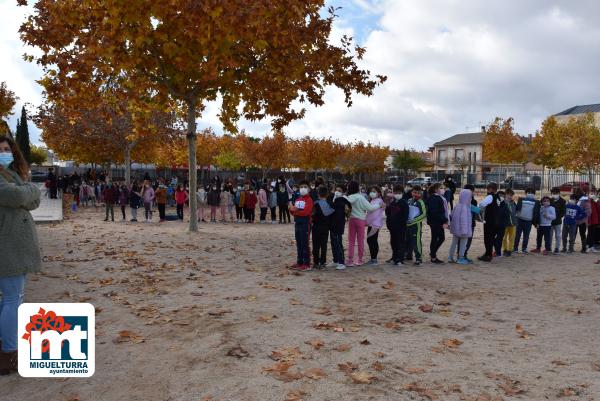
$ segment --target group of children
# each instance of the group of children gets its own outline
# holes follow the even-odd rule
[[[401,265],[412,259],[417,266],[423,263],[422,234],[425,223],[430,227],[431,239],[429,255],[433,264],[443,264],[436,254],[445,240],[445,231],[449,230],[452,238],[447,262],[462,264],[474,263],[468,254],[477,220],[483,223],[485,252],[478,260],[489,262],[495,257],[507,257],[515,253],[531,253],[556,254],[574,252],[576,237],[580,233],[583,253],[600,251],[600,201],[595,190],[588,194],[577,188],[567,202],[562,197],[558,188],[551,189],[551,195],[536,199],[534,189],[528,188],[524,198],[515,199],[514,190],[498,191],[497,183],[487,185],[487,195],[479,204],[475,199],[475,188],[468,184],[460,191],[458,203],[452,208],[448,199],[448,190],[440,183],[430,185],[425,192],[419,185],[406,189],[400,185],[389,188],[372,187],[368,193],[352,180],[346,188],[340,184],[333,193],[323,185],[316,184],[317,200],[310,194],[315,192],[315,186],[303,180],[299,187],[299,196],[291,199],[289,209],[295,218],[295,233],[298,258],[292,268],[303,271],[330,266],[342,270],[350,266],[378,264],[378,233],[385,224],[389,230],[392,256],[386,263]],[[537,228],[536,247],[528,251],[528,242],[532,226]],[[348,251],[344,253],[343,238],[346,219],[348,223]],[[331,242],[333,261],[327,265],[327,244]],[[364,263],[364,239],[369,247],[370,259]],[[310,238],[312,238],[312,265],[310,258]],[[356,247],[358,251],[357,259],[354,258]]]

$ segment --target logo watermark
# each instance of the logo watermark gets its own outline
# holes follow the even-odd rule
[[[95,366],[95,311],[93,305],[86,303],[25,303],[20,305],[18,312],[18,370],[20,375],[24,377],[89,377],[94,374]]]

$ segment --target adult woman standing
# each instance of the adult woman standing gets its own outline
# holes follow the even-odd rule
[[[35,225],[29,211],[37,208],[40,203],[40,190],[33,184],[26,181],[28,173],[28,167],[26,162],[12,138],[0,135],[0,252],[2,259],[0,266],[0,290],[2,297],[0,304],[0,335],[2,339],[2,349],[0,353],[0,374],[6,374],[17,370],[17,310],[23,299],[26,274],[39,271],[41,266],[41,259]]]

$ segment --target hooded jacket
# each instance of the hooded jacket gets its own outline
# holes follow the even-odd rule
[[[451,213],[450,220],[450,232],[457,237],[466,238],[471,237],[473,232],[471,207],[472,191],[468,189],[463,189],[460,191],[458,204],[456,205]]]
[[[369,203],[361,193],[355,193],[347,197],[351,205],[352,205],[351,218],[357,218],[362,220],[366,220],[368,212],[374,211],[380,208],[380,204],[373,205]]]

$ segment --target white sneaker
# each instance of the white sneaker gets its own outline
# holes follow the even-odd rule
[[[337,264],[336,269],[337,270],[345,270],[346,268],[347,267],[343,264]]]
[[[327,267],[337,267],[338,265],[338,263],[334,262],[330,262],[332,263],[327,264]]]

